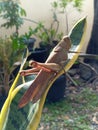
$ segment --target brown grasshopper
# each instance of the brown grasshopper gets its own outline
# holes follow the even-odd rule
[[[33,103],[34,103],[40,99],[42,95],[45,91],[47,87],[47,83],[48,85],[50,81],[51,83],[51,81],[62,68],[64,68],[64,63],[65,65],[67,58],[68,60],[68,53],[71,46],[71,41],[69,37],[68,36],[64,36],[62,40],[56,45],[50,54],[48,58],[45,63],[41,63],[33,61],[30,62],[31,67],[33,67],[32,69],[24,70],[23,69],[20,73],[21,76],[24,76],[38,72],[37,76],[36,77],[31,85],[27,91],[26,91],[22,97],[19,102],[19,108],[21,108],[26,105],[29,101],[33,101]]]

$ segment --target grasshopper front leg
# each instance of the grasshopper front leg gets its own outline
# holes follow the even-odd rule
[[[36,74],[42,69],[44,71],[48,72],[49,73],[53,72],[57,73],[60,69],[60,65],[59,65],[55,63],[41,63],[34,61],[30,61],[29,65],[33,68],[32,69],[24,70],[20,71],[20,75],[22,76],[26,76],[32,74]]]

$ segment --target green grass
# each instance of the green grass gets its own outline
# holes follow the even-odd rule
[[[74,94],[72,93],[67,96],[63,101],[57,103],[49,104],[45,104],[41,120],[38,130],[96,130],[92,128],[92,118],[93,114],[97,111],[98,107],[98,93],[93,90],[89,88],[85,88],[81,90],[81,91]]]

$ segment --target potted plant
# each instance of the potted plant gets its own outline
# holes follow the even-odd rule
[[[77,8],[77,12],[78,10],[80,13],[83,1],[81,0],[73,0],[75,1],[71,0],[56,0],[51,3],[52,9],[53,12],[56,17],[57,17],[58,14],[63,14],[65,18],[65,24],[66,34],[68,34],[69,30],[69,21],[68,16],[70,12],[68,7],[67,9],[68,5],[71,5],[71,9],[73,6],[76,10]]]
[[[13,64],[17,62],[15,61],[20,61],[21,59],[22,53],[25,47],[25,45],[21,39],[23,39],[23,36],[19,36],[19,29],[23,23],[24,22],[21,16],[26,16],[26,13],[24,9],[20,6],[19,1],[9,0],[5,0],[7,1],[0,1],[0,16],[3,20],[4,18],[4,23],[1,24],[1,27],[4,27],[6,29],[15,28],[15,31],[9,36],[5,36],[4,38],[0,37],[0,100],[3,100],[1,101],[0,102],[0,108],[2,105],[4,100],[5,100],[10,88],[11,83],[12,83],[14,78],[13,75],[14,74],[14,76],[16,75],[15,73],[13,73],[15,68],[17,67]],[[18,68],[17,69],[18,71]]]
[[[2,26],[0,27],[5,27],[7,29],[15,27],[15,31],[14,31],[17,35],[19,33],[19,29],[21,26],[22,24],[23,26],[24,20],[20,17],[25,16],[26,16],[26,12],[20,5],[19,1],[9,0],[4,1],[2,0],[0,3],[0,15],[1,13],[0,17],[6,21],[0,25]]]
[[[0,90],[1,94],[0,92],[1,97],[6,97],[9,91],[11,85],[14,79],[14,76],[16,75],[12,75],[15,73],[13,73],[14,69],[17,67],[17,63],[16,65],[14,64],[18,62],[19,64],[19,60],[20,62],[22,57],[23,51],[25,46],[20,44],[16,45],[14,41],[13,43],[13,40],[9,37],[1,38],[0,36],[0,88],[1,92]]]
[[[14,42],[18,41],[19,43],[19,39],[21,43],[22,42],[26,43],[29,50],[30,50],[31,46],[33,48],[35,40],[34,38],[32,39],[30,34],[25,33],[24,35],[19,36],[19,28],[23,25],[24,21],[25,20],[21,17],[26,16],[26,12],[21,6],[19,1],[9,0],[5,0],[7,1],[1,1],[0,4],[0,14],[1,14],[0,16],[3,20],[4,18],[5,23],[4,21],[1,25],[1,27],[4,27],[6,29],[15,28],[15,31],[13,33],[14,38],[15,36],[14,41]]]
[[[29,28],[29,32],[28,33],[32,34],[32,35],[38,39],[39,39],[40,43],[39,41],[39,47],[35,48],[34,49],[31,53],[31,54],[28,58],[28,60],[32,59],[32,58],[37,61],[41,62],[45,62],[51,50],[58,42],[55,38],[57,36],[59,37],[56,39],[60,40],[63,35],[63,33],[61,33],[57,34],[58,30],[58,21],[54,20],[52,24],[51,24],[51,28],[47,29],[44,24],[43,22],[39,22],[36,27],[37,28],[31,29],[33,28]],[[57,24],[57,29],[55,29],[57,30],[53,29],[52,25],[54,22]]]

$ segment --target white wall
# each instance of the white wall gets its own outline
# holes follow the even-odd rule
[[[47,27],[49,27],[52,19],[51,5],[50,3],[54,0],[31,0],[33,1],[29,0],[20,0],[21,2],[21,6],[26,10],[27,14],[27,18],[37,21],[43,21],[45,22]],[[69,31],[70,29],[75,22],[80,18],[86,15],[87,15],[88,22],[87,37],[86,35],[85,45],[87,46],[88,41],[90,37],[92,27],[93,17],[93,0],[83,0],[83,8],[81,13],[79,12],[78,12],[69,6],[67,10],[68,14],[69,24]],[[63,15],[59,14],[58,17],[60,21],[60,30],[64,32],[65,36],[66,34],[66,26],[64,14]],[[22,27],[20,29],[20,34],[24,34],[23,33],[28,31],[29,26],[32,26],[32,28],[36,25],[32,23],[26,21]],[[11,30],[7,30],[1,29],[0,34],[0,36],[4,36],[5,34],[7,35],[11,33],[13,31]],[[0,22],[2,22],[2,19],[0,19]]]
[[[90,38],[92,29],[93,22],[94,12],[94,7],[93,9],[94,4],[93,6],[94,2],[93,4],[94,0],[84,0],[83,12],[82,15],[85,15],[86,13],[87,17],[87,32],[85,42],[85,46],[83,48],[84,53],[86,50],[86,48],[88,44],[88,42]]]

